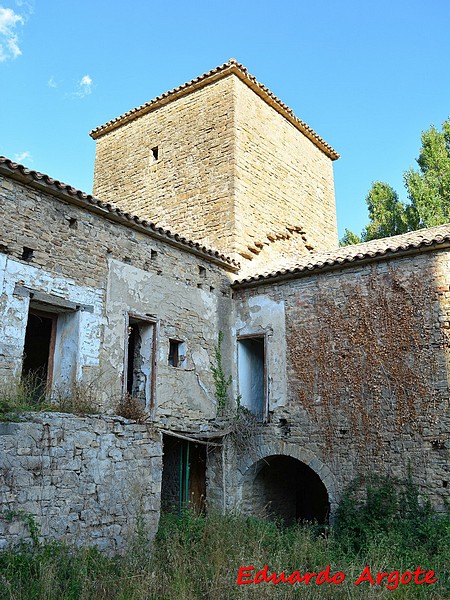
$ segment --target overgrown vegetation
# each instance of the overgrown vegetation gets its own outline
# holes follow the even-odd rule
[[[100,382],[95,379],[90,382],[78,381],[72,383],[69,390],[64,388],[55,390],[52,399],[52,409],[56,411],[70,413],[79,415],[92,414],[97,414],[99,411],[98,402],[100,394]]]
[[[138,398],[134,397],[129,394],[124,394],[121,398],[117,404],[115,408],[115,413],[120,416],[134,421],[138,423],[144,423],[147,417],[145,410],[142,403]]]
[[[343,500],[335,529],[325,530],[313,525],[306,525],[284,528],[277,523],[232,515],[222,516],[215,514],[198,517],[187,511],[182,516],[164,515],[151,553],[145,529],[141,523],[126,555],[112,558],[102,555],[94,548],[75,549],[56,542],[40,544],[35,535],[32,543],[0,554],[0,597],[6,600],[89,600],[230,600],[244,598],[272,599],[375,598],[413,598],[444,599],[450,596],[448,572],[450,541],[450,521],[448,515],[437,515],[429,508],[419,508],[415,488],[386,479],[366,481],[358,480],[350,487]],[[254,567],[253,576],[266,565],[269,573],[320,572],[329,565],[331,576],[340,570],[346,576],[340,585],[326,582],[318,586],[314,577],[310,584],[268,583],[237,585],[239,567]],[[387,579],[380,585],[372,585],[366,581],[355,587],[355,582],[367,566],[374,577],[378,572],[387,573],[395,572],[413,571],[419,568],[435,571],[438,581],[430,585],[401,584],[394,590],[386,588]]]
[[[226,418],[227,438],[236,452],[241,455],[248,455],[256,459],[257,455],[257,437],[260,432],[261,424],[256,417],[251,411],[241,404],[241,396],[238,395],[235,403],[231,404],[229,397],[229,389],[232,383],[232,375],[226,376],[223,369],[222,358],[222,346],[224,334],[219,330],[218,341],[214,351],[214,362],[210,366],[213,376],[215,387],[215,394],[217,402],[218,416]]]
[[[20,414],[28,412],[60,412],[78,415],[96,414],[100,412],[100,400],[102,392],[108,385],[101,376],[90,381],[77,381],[72,383],[70,387],[56,386],[52,389],[51,397],[47,394],[41,378],[35,372],[23,377],[10,379],[0,383],[0,421],[14,421],[19,420]],[[115,406],[116,414],[140,423],[145,422],[146,414],[144,408],[139,400],[127,394],[120,397],[116,402]],[[112,392],[108,395],[114,400]]]
[[[214,362],[210,364],[210,366],[215,386],[215,394],[217,402],[218,412],[219,414],[223,414],[227,408],[228,396],[228,389],[232,382],[232,376],[226,377],[223,369],[222,360],[222,354],[223,332],[219,331],[217,344],[214,349]]]
[[[430,273],[421,272],[420,276],[391,269],[383,272],[382,267],[375,267],[362,279],[344,282],[337,289],[325,282],[315,294],[315,301],[299,314],[292,312],[288,326],[288,344],[291,367],[295,375],[296,391],[299,403],[324,433],[324,450],[329,457],[345,444],[354,449],[358,462],[357,468],[361,471],[373,468],[374,463],[385,467],[395,454],[391,450],[405,439],[417,448],[423,448],[423,438],[438,441],[449,403],[436,384],[440,376],[440,353],[443,357],[448,346],[447,331],[433,329],[433,318],[439,308],[435,303],[430,310],[430,299],[436,298]],[[424,462],[429,457],[421,451]]]
[[[40,379],[31,375],[25,378],[11,380],[6,382],[2,382],[0,389],[0,421],[11,421],[18,420],[20,414],[29,411],[33,411],[52,410],[51,404],[46,401],[45,393],[42,388]]]
[[[254,460],[258,460],[258,437],[261,432],[261,422],[257,420],[256,416],[248,409],[240,404],[239,397],[238,399],[237,408],[234,416],[230,418],[228,426],[229,427],[227,436],[238,456],[249,456]]]
[[[388,536],[395,544],[400,553],[407,555],[413,546],[420,546],[425,554],[431,557],[438,553],[440,548],[446,548],[450,551],[450,520],[446,516],[436,514],[428,500],[421,501],[418,489],[410,480],[404,482],[388,477],[373,475],[358,476],[347,489],[340,503],[337,515],[336,528],[337,537],[341,543],[347,544],[356,552],[362,551],[377,539]]]
[[[54,387],[50,398],[42,384],[41,378],[32,373],[24,377],[9,380],[0,384],[0,421],[16,421],[20,419],[20,415],[27,412],[60,412],[78,415],[98,414],[100,410],[99,400],[105,384],[101,376],[91,381],[77,381],[72,383],[69,388],[63,387]],[[115,402],[115,414],[140,423],[145,422],[147,415],[140,400],[128,394],[124,394]]]
[[[82,382],[76,382],[71,385],[69,390],[62,388],[55,388],[50,399],[41,384],[40,378],[31,373],[26,377],[19,378],[3,382],[0,388],[0,421],[13,421],[18,420],[21,414],[27,412],[37,412],[50,411],[70,413],[79,415],[92,414],[98,413],[99,384],[96,380],[90,383]]]

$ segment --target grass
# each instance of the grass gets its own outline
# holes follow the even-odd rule
[[[444,599],[450,597],[450,590],[447,571],[449,563],[449,518],[444,516],[432,518],[437,532],[433,548],[404,542],[397,530],[379,532],[356,551],[345,535],[311,525],[285,528],[272,522],[231,515],[195,516],[188,512],[179,518],[173,515],[164,515],[151,553],[142,527],[125,556],[107,557],[94,548],[73,548],[57,542],[36,543],[0,553],[0,598],[7,600],[216,600],[231,600],[243,598],[274,599],[332,599],[375,598],[406,599],[413,598]],[[269,573],[319,572],[329,565],[331,574],[341,571],[347,576],[342,584],[324,583],[318,586],[314,580],[309,584],[269,583],[237,585],[238,567],[255,565],[254,574],[268,564]],[[368,564],[375,577],[378,570],[384,572],[414,570],[419,566],[436,572],[439,581],[431,585],[403,584],[392,590],[365,582],[358,586],[353,585]]]
[[[32,412],[59,412],[79,415],[96,414],[100,412],[99,398],[101,397],[101,391],[109,388],[110,382],[102,380],[100,376],[90,382],[80,381],[72,382],[69,388],[55,386],[50,397],[46,392],[45,386],[39,373],[35,372],[23,377],[13,379],[0,383],[0,422],[18,421],[23,413]],[[139,400],[126,394],[117,398],[110,391],[109,396],[115,406],[115,414],[140,423],[145,422],[146,414]]]
[[[15,379],[2,383],[0,387],[0,421],[14,421],[18,420],[21,413],[35,411],[52,410],[50,403],[46,401],[45,390],[40,377],[37,374],[26,378]]]
[[[0,421],[20,421],[20,415],[27,412],[61,412],[81,415],[98,413],[99,384],[95,379],[92,383],[74,382],[68,390],[61,388],[55,388],[50,399],[39,373],[32,373],[24,377],[13,379],[3,382],[0,386]]]

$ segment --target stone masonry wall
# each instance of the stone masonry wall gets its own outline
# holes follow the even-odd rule
[[[337,231],[332,161],[289,122],[259,97],[244,83],[236,79],[236,183],[235,187],[236,201],[236,222],[239,251],[251,256],[247,247],[273,242],[277,235],[287,233],[286,228],[299,228],[306,233],[307,244],[315,250],[337,247]],[[265,266],[270,270],[270,257]]]
[[[77,368],[72,378],[97,381],[96,387],[103,395],[101,409],[110,413],[122,392],[128,315],[154,320],[157,334],[155,375],[156,405],[165,406],[165,414],[178,418],[180,403],[193,411],[198,419],[209,418],[215,411],[215,396],[208,390],[214,389],[209,365],[220,330],[229,331],[231,294],[227,272],[206,258],[188,253],[137,231],[9,179],[0,177],[0,372],[3,377],[20,375],[30,297],[17,292],[17,286],[45,294],[50,299],[68,301],[82,308],[73,313],[77,320]],[[169,338],[186,341],[187,361],[183,369],[168,366]],[[33,249],[31,257],[24,257],[24,248]],[[67,387],[70,383],[70,376],[59,380]],[[173,408],[169,409],[167,402],[173,402]],[[116,277],[122,271],[126,276]]]
[[[71,415],[54,413],[28,414],[26,421],[15,423],[0,423],[0,548],[31,537],[26,522],[29,514],[39,527],[42,538],[53,538],[76,544],[91,544],[111,553],[123,551],[136,532],[138,518],[152,536],[156,532],[159,519],[162,460],[161,436],[145,425],[137,425],[119,417],[103,417],[97,416],[75,417]]]
[[[268,365],[285,352],[286,368],[273,369],[268,383],[270,423],[265,429],[257,458],[242,457],[229,473],[237,502],[246,470],[255,460],[269,454],[284,453],[303,461],[320,475],[328,489],[333,507],[351,480],[359,474],[378,473],[406,479],[410,470],[413,480],[440,510],[449,498],[450,413],[449,408],[450,257],[449,251],[439,251],[301,277],[288,281],[235,290],[238,333],[252,326],[255,314],[260,321],[261,329],[271,330],[267,361]],[[265,308],[271,300],[285,316],[285,330],[273,326],[273,319]],[[285,403],[274,391],[287,384]]]
[[[299,229],[306,232],[307,245],[317,249],[335,247],[337,240],[332,161],[305,136],[233,74],[228,76],[156,108],[97,138],[94,193],[101,198],[117,204],[127,210],[222,251],[240,261],[254,257],[249,247],[255,250],[266,245],[276,261],[285,258],[272,243]],[[305,252],[305,241],[299,236],[294,236],[296,252]],[[158,160],[154,158],[152,150],[158,146]]]
[[[228,238],[234,227],[233,191],[234,181],[234,78],[228,77],[154,110],[108,133],[97,140],[94,180],[94,194],[107,201],[115,203],[131,212],[187,237],[227,252],[231,250]],[[151,150],[158,146],[158,160],[154,158]]]

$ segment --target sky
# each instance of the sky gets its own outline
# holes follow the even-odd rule
[[[402,173],[417,163],[421,133],[433,124],[438,128],[450,114],[450,0],[315,0],[287,0],[283,2],[246,0],[221,2],[210,1],[97,0],[0,0],[0,154],[89,193],[92,189],[95,143],[88,134],[91,129],[221,64],[234,57],[342,155],[334,166],[339,235],[347,228],[359,233],[368,220],[365,198],[373,181],[385,181],[396,189],[401,199],[407,200]]]

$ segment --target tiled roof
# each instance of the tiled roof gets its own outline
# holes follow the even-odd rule
[[[255,285],[269,283],[273,280],[294,278],[329,269],[356,265],[360,262],[364,262],[407,254],[433,248],[450,247],[450,223],[439,226],[415,231],[387,238],[379,239],[359,244],[342,247],[326,252],[314,252],[304,256],[300,256],[294,267],[278,270],[273,272],[256,275],[235,281],[232,286]]]
[[[202,256],[208,259],[225,264],[233,270],[237,271],[240,263],[218,252],[208,248],[170,231],[157,226],[155,224],[123,211],[110,203],[106,203],[91,195],[76,189],[45,174],[32,170],[5,157],[0,156],[0,173],[7,176],[38,188],[42,188],[49,193],[65,199],[67,202],[74,203],[96,213],[127,226],[132,227],[162,241]]]
[[[227,63],[217,67],[204,74],[169,91],[140,106],[135,108],[104,124],[92,130],[89,134],[95,139],[112,130],[128,122],[169,102],[231,74],[235,74],[265,101],[288,120],[326,154],[330,159],[335,160],[339,158],[339,154],[310,127],[296,116],[293,111],[276,96],[265,86],[257,81],[255,77],[249,74],[246,68],[234,59],[230,59]]]

